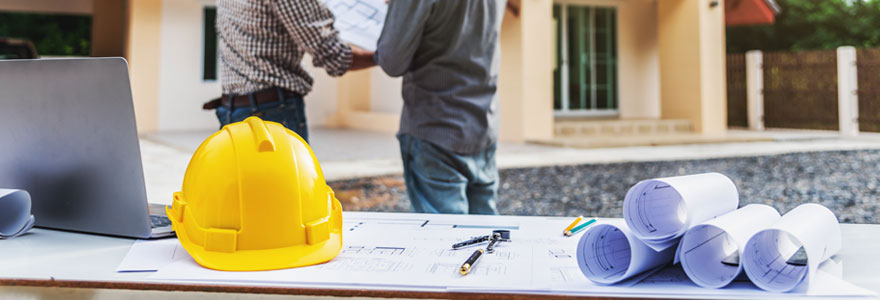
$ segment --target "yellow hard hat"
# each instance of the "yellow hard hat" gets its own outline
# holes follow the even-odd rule
[[[174,193],[173,206],[165,208],[181,244],[200,265],[212,269],[228,271],[250,271],[279,269],[303,266],[326,262],[338,255],[342,246],[342,209],[332,190],[326,183],[317,160],[309,146],[301,137],[277,123],[263,121],[256,117],[250,117],[244,121],[227,125],[204,141],[194,154],[186,170],[182,191]]]

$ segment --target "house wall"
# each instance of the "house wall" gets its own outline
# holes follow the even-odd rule
[[[208,100],[220,96],[222,92],[219,81],[211,80],[207,81],[203,80],[203,10],[205,6],[213,6],[215,1],[195,0],[172,0],[162,2],[161,34],[159,60],[160,77],[158,93],[158,130],[163,131],[197,130],[202,129],[216,129],[219,124],[213,112],[202,110],[201,105]]]
[[[128,27],[127,14],[127,1],[111,0],[93,0],[92,17],[91,48],[91,56],[96,57],[123,57],[126,53],[126,44]]]
[[[339,79],[329,76],[324,69],[314,67],[311,62],[312,58],[307,54],[303,60],[303,65],[308,72],[313,76],[314,82],[312,90],[305,98],[305,103],[308,126],[324,126],[331,125],[332,117],[336,114],[338,106],[339,88]]]
[[[126,55],[129,65],[135,114],[139,132],[152,132],[158,130],[159,90],[161,33],[162,7],[164,0],[128,0],[127,10],[128,20],[128,28],[126,46]]]

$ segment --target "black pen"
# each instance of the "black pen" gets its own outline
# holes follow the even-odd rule
[[[472,269],[475,264],[482,255],[484,253],[484,249],[477,249],[466,261],[460,268],[458,272],[462,275],[467,275]]]

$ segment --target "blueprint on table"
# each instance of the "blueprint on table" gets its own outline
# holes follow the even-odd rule
[[[375,51],[377,47],[377,43],[382,30],[387,12],[387,6],[384,0],[324,0],[325,4],[335,16],[334,26],[340,33],[340,38],[362,48],[371,51]]]
[[[691,282],[678,265],[654,270],[615,285],[601,285],[588,280],[579,269],[575,252],[580,236],[565,239],[560,232],[571,221],[559,218],[497,216],[492,217],[437,215],[358,213],[345,213],[343,225],[343,247],[341,253],[329,262],[313,266],[273,271],[251,272],[223,272],[202,268],[187,255],[176,258],[169,256],[163,261],[153,261],[159,271],[149,278],[165,281],[211,282],[225,284],[268,284],[321,286],[331,288],[365,288],[442,290],[465,292],[492,292],[552,294],[710,298],[782,298],[811,296],[838,297],[877,297],[872,292],[851,284],[837,277],[823,273],[808,290],[791,293],[768,293],[745,281],[735,281],[731,286],[721,289],[709,289],[700,287]],[[498,228],[510,229],[512,242],[500,244],[495,253],[482,257],[468,276],[461,276],[455,271],[476,248],[450,249],[452,244],[474,236],[486,234]],[[600,219],[596,224],[606,224],[620,219]],[[134,246],[145,246],[140,242]]]

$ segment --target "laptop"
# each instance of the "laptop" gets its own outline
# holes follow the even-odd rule
[[[160,206],[154,206],[152,216],[148,204],[133,105],[127,62],[121,58],[80,58],[70,59],[0,60],[0,187],[28,190],[32,198],[32,211],[38,227],[135,238],[154,238],[174,235],[169,222]]]

